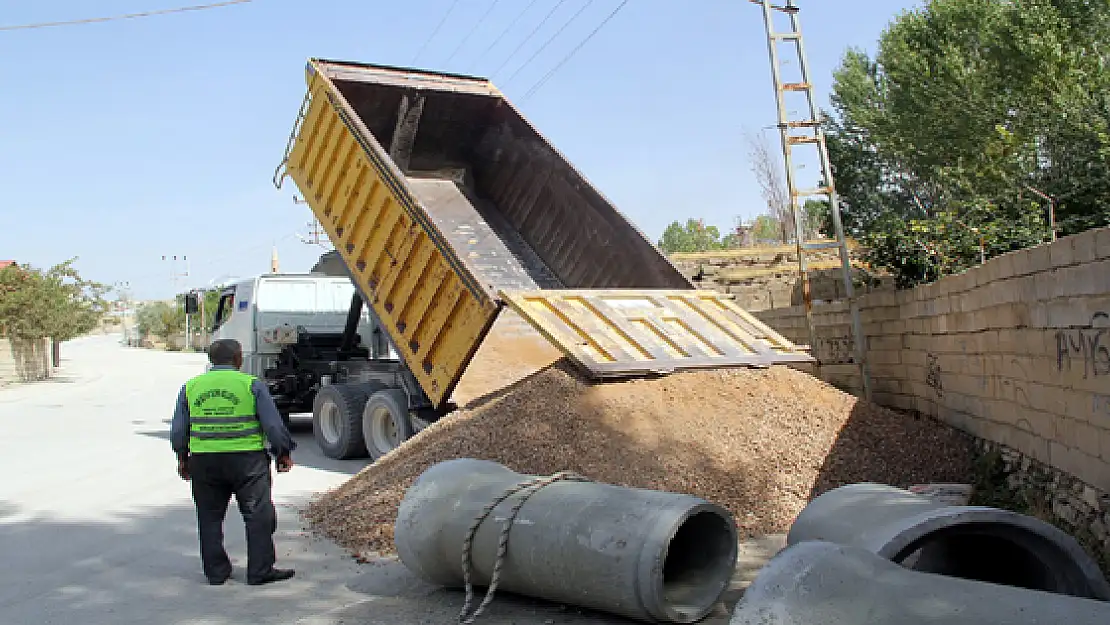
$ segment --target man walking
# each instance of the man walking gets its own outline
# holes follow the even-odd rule
[[[274,569],[276,558],[273,536],[277,527],[276,511],[271,498],[270,456],[265,449],[265,442],[269,442],[279,473],[287,472],[294,466],[290,455],[295,445],[265,384],[254,377],[239,371],[243,361],[241,344],[232,339],[219,339],[207,349],[212,369],[185,382],[180,392],[171,424],[171,443],[178,460],[178,473],[183,480],[190,481],[197,514],[200,549],[204,574],[212,585],[222,585],[232,574],[232,565],[223,546],[223,522],[233,493],[246,527],[248,555],[247,583],[256,585],[289,579],[294,575],[293,569]]]

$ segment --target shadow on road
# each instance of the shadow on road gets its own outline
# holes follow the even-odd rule
[[[0,613],[5,623],[51,623],[80,622],[86,625],[129,623],[287,623],[355,602],[363,598],[347,588],[347,581],[357,573],[357,567],[304,532],[295,511],[283,506],[278,510],[282,525],[276,536],[279,565],[297,568],[297,577],[288,582],[265,587],[250,587],[245,584],[245,539],[236,508],[231,506],[225,526],[226,545],[235,567],[232,581],[221,587],[208,587],[200,569],[193,507],[175,506],[147,509],[105,521],[72,521],[45,517],[13,519],[19,510],[9,502],[0,501],[4,522],[0,523],[0,549],[5,564],[0,570]]]

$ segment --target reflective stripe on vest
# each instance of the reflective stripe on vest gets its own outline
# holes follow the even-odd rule
[[[186,397],[189,408],[190,431],[189,448],[191,453],[207,453],[257,451],[264,449],[264,438],[256,411],[255,398],[250,389],[255,377],[235,370],[220,370],[216,369],[193,378],[186,383]]]

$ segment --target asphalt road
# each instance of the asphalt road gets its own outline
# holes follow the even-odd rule
[[[359,565],[328,543],[312,539],[303,529],[296,509],[312,494],[341,483],[365,464],[359,461],[335,461],[322,457],[301,425],[294,471],[273,478],[280,525],[276,539],[280,566],[293,566],[299,575],[292,581],[265,587],[250,587],[245,584],[245,537],[237,508],[232,503],[225,526],[226,545],[236,567],[232,582],[222,587],[208,587],[200,570],[194,513],[188,484],[178,479],[167,437],[175,393],[188,377],[204,370],[204,355],[158,352],[119,346],[117,336],[94,336],[64,344],[62,374],[55,380],[0,389],[0,622],[7,623],[286,623],[366,599],[347,586],[359,573]]]
[[[231,582],[221,587],[208,587],[200,570],[193,508],[188,484],[178,479],[167,435],[175,396],[184,380],[203,370],[204,355],[160,352],[120,346],[118,335],[82,338],[64,345],[61,374],[54,380],[0,390],[0,623],[69,625],[270,623],[394,625],[454,623],[464,595],[423,584],[395,560],[360,565],[339,548],[306,532],[297,512],[312,495],[340,484],[364,466],[366,461],[334,461],[321,456],[304,421],[294,425],[300,444],[292,473],[275,475],[274,496],[279,515],[278,566],[295,567],[298,575],[291,581],[255,588],[244,583],[245,537],[236,506],[231,504],[225,525],[225,544],[236,568]],[[627,620],[500,594],[479,624],[628,624]],[[781,536],[741,546],[741,563],[732,589],[707,625],[727,623],[728,608],[765,560],[781,546]]]

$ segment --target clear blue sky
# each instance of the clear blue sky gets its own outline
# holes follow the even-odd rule
[[[76,255],[85,276],[106,282],[129,281],[136,297],[169,297],[171,266],[160,261],[163,254],[188,254],[193,275],[179,286],[200,286],[223,275],[246,275],[266,270],[276,242],[283,270],[306,270],[322,250],[299,242],[293,233],[307,231],[308,207],[291,203],[291,185],[278,192],[270,182],[304,91],[304,62],[312,56],[408,66],[452,0],[257,0],[225,8],[95,24],[0,32],[0,258],[46,266]],[[506,79],[587,0],[566,0],[544,28],[493,78],[541,132],[654,241],[670,221],[695,216],[727,229],[738,215],[751,217],[763,210],[742,134],[776,122],[761,9],[743,0],[633,0],[530,99],[522,96],[617,6],[620,0],[597,0],[541,54],[506,83]],[[439,34],[426,48],[417,66],[489,76],[558,1],[538,0],[500,44],[483,57],[482,52],[531,0],[501,0],[455,57],[447,60],[493,0],[460,0]],[[823,105],[826,101],[832,72],[848,45],[872,49],[883,27],[900,11],[919,4],[908,0],[800,0],[807,51]],[[124,0],[27,2],[1,1],[0,26],[96,17],[206,3],[211,0]]]

